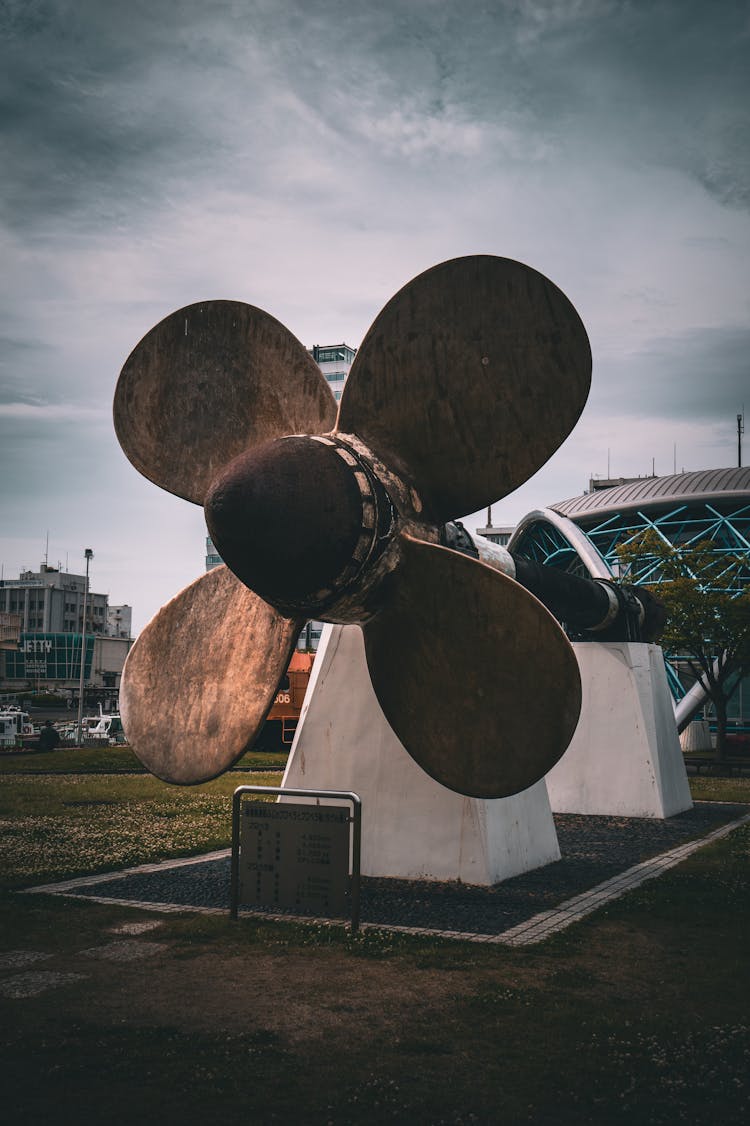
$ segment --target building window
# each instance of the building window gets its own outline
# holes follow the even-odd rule
[[[332,348],[319,348],[315,357],[318,363],[335,362],[347,362],[351,363],[354,357],[354,350],[344,347],[336,347]]]

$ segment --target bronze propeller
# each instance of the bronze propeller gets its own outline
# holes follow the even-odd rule
[[[555,285],[529,266],[496,256],[473,256],[444,262],[413,279],[389,301],[369,330],[355,358],[338,410],[325,379],[302,345],[276,320],[253,306],[227,300],[198,303],[171,314],[144,337],[123,366],[115,395],[114,422],[121,446],[138,470],[165,489],[204,507],[209,531],[226,565],[204,575],[164,607],[140,635],[125,665],[121,691],[123,722],[135,751],[150,771],[171,782],[194,783],[212,778],[233,764],[258,735],[303,623],[310,618],[361,625],[372,683],[386,718],[410,755],[438,782],[465,795],[491,798],[517,793],[541,778],[562,755],[575,729],[580,708],[580,683],[575,657],[558,623],[534,596],[492,567],[440,545],[442,526],[511,492],[542,466],[574,427],[589,393],[591,357],[587,334],[573,306]]]

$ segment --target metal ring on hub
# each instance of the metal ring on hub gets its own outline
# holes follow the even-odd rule
[[[359,490],[362,508],[362,515],[360,533],[349,563],[336,577],[329,586],[314,593],[311,597],[311,608],[321,612],[344,593],[356,580],[367,563],[374,562],[382,553],[395,531],[396,513],[393,503],[386,490],[367,462],[350,446],[337,437],[311,435],[311,440],[329,446],[350,467],[355,470],[353,477]]]

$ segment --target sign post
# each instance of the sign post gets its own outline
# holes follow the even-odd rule
[[[315,790],[246,785],[238,787],[233,794],[230,900],[231,917],[237,919],[240,902],[291,909],[335,916],[346,914],[348,894],[352,933],[359,928],[361,845],[361,799],[351,791]],[[312,799],[308,802],[243,802],[243,797],[251,794]],[[350,805],[321,805],[319,799],[333,799]]]

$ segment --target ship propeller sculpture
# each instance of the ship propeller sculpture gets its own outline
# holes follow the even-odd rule
[[[556,285],[528,266],[496,256],[473,256],[445,262],[419,275],[395,295],[376,318],[357,353],[338,409],[324,377],[302,345],[273,316],[245,303],[221,300],[193,304],[166,317],[143,338],[125,363],[115,392],[114,413],[117,436],[128,458],[151,482],[204,508],[209,532],[226,565],[205,574],[163,607],[138,638],[122,673],[121,708],[130,743],[149,770],[172,783],[201,783],[229,768],[256,739],[306,619],[360,624],[372,683],[385,716],[405,748],[425,771],[450,790],[488,799],[517,793],[541,778],[562,755],[578,722],[581,694],[577,664],[564,632],[546,608],[512,578],[441,543],[447,522],[507,495],[540,468],[568,435],[583,409],[590,383],[591,355],[585,328],[572,305]]]

